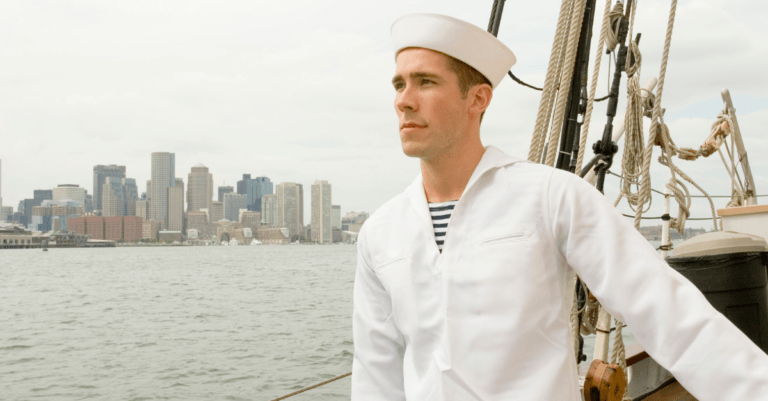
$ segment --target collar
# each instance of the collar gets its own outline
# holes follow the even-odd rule
[[[525,160],[510,156],[493,146],[487,146],[483,155],[480,161],[473,172],[462,194],[467,193],[470,188],[488,171],[510,165],[516,162],[521,162]],[[405,191],[408,196],[422,223],[428,230],[428,232],[432,232],[432,221],[429,212],[428,204],[423,186],[423,178],[420,173],[411,185]]]

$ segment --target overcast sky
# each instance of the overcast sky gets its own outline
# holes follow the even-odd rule
[[[302,182],[306,195],[315,179],[328,180],[333,186],[333,203],[341,205],[343,211],[373,211],[412,182],[418,171],[418,162],[401,154],[390,80],[395,67],[389,39],[389,26],[400,15],[413,12],[437,12],[461,18],[485,28],[493,1],[358,1],[344,0],[314,1],[70,1],[6,0],[0,3],[0,150],[3,205],[15,207],[35,189],[49,189],[63,183],[79,184],[92,193],[92,166],[99,164],[126,165],[128,177],[136,179],[142,192],[150,175],[150,153],[161,151],[176,153],[176,176],[186,181],[190,168],[200,162],[209,167],[216,186],[234,185],[243,173],[268,176],[274,182]],[[671,133],[679,146],[698,147],[709,134],[709,127],[722,107],[720,89],[730,88],[760,194],[768,194],[768,139],[768,78],[768,11],[763,1],[731,0],[679,1],[663,100]],[[516,54],[519,62],[512,69],[519,77],[539,87],[543,83],[560,2],[508,0],[499,36]],[[483,142],[524,158],[527,154],[540,94],[506,79],[495,92],[481,129]],[[669,8],[667,1],[641,0],[635,30],[642,33],[642,82],[658,73]],[[729,194],[729,181],[718,155],[706,160],[676,163],[713,194]],[[596,106],[588,143],[601,136],[606,103]],[[653,188],[662,189],[670,174],[656,163],[653,169]],[[707,203],[694,199],[693,215],[707,217]],[[607,57],[604,61],[598,97],[607,92]],[[607,193],[614,199],[617,181],[609,177]],[[711,227],[711,223],[693,221],[689,226]],[[649,215],[659,215],[660,198]],[[305,224],[310,222],[307,194]],[[597,21],[605,4],[599,0]]]

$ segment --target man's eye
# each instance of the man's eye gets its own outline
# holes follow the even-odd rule
[[[427,79],[425,78],[421,80],[421,84],[423,85],[428,84],[432,84],[435,82],[430,79]]]
[[[395,83],[394,85],[393,83],[394,89],[399,90],[403,88],[404,88],[404,84],[402,83]]]

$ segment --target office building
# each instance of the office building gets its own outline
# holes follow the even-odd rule
[[[143,222],[142,227],[142,239],[157,240],[159,237],[161,222],[152,220],[148,220]]]
[[[135,207],[135,216],[141,217],[145,220],[148,220],[148,201],[144,200],[138,200],[134,202],[135,204],[134,209]]]
[[[295,235],[304,237],[302,230],[304,223],[303,213],[304,209],[303,196],[303,188],[302,184],[287,182],[277,184],[276,189],[278,212],[278,226],[287,228],[289,231],[289,238],[293,239]]]
[[[87,213],[92,213],[94,209],[93,200],[92,194],[88,194],[86,189],[84,201],[84,212]]]
[[[264,195],[274,194],[273,188],[273,184],[269,178],[261,176],[247,181],[247,188],[246,192],[247,198],[247,207],[249,211],[257,211],[261,212],[261,200]]]
[[[243,174],[243,179],[237,182],[237,194],[244,195],[248,194],[247,193],[247,182],[251,179],[251,175],[249,174]]]
[[[341,210],[340,205],[332,205],[331,208],[331,227],[334,229],[341,229]]]
[[[251,228],[255,234],[261,225],[261,212],[249,211],[245,211],[241,211],[239,221],[243,227]]]
[[[64,200],[46,200],[42,202],[40,206],[34,206],[33,209],[29,229],[37,231],[66,231],[68,228],[67,222],[69,218],[79,217],[83,215],[83,208],[81,202],[68,199]]]
[[[312,221],[311,226],[311,241],[321,243],[332,243],[331,210],[331,184],[323,180],[318,180],[311,186],[311,217]]]
[[[204,209],[199,211],[191,211],[187,212],[187,233],[189,238],[192,239],[191,231],[194,230],[197,232],[197,240],[210,240],[214,235],[215,237],[216,228],[215,224],[211,224],[208,219],[208,211]]]
[[[224,202],[212,202],[211,207],[209,211],[209,222],[212,224],[217,224],[220,220],[224,219]]]
[[[241,209],[247,210],[246,206],[247,196],[244,194],[227,193],[229,194],[225,194],[224,209],[224,219],[235,222],[239,221],[240,208]]]
[[[221,186],[219,187],[218,188],[218,202],[224,202],[224,195],[227,193],[233,193],[235,189],[231,186]]]
[[[106,217],[121,216],[125,216],[126,206],[125,204],[126,200],[125,187],[122,183],[123,178],[113,177],[105,177],[105,181],[102,186],[101,215]]]
[[[176,178],[173,187],[168,188],[167,198],[168,200],[168,222],[166,226],[167,231],[178,231],[184,234],[184,185],[182,179]]]
[[[126,166],[110,165],[96,165],[93,169],[93,193],[92,193],[94,202],[93,209],[98,213],[100,213],[102,209],[102,201],[103,199],[102,188],[107,177],[126,178]]]
[[[120,181],[123,186],[124,200],[125,209],[124,210],[124,216],[136,216],[135,203],[139,199],[138,193],[138,188],[135,179],[129,178],[124,178]]]
[[[75,184],[61,184],[52,189],[52,200],[62,200],[69,199],[80,202],[81,205],[85,206],[86,189],[82,188]]]
[[[187,212],[198,211],[202,209],[210,209],[213,195],[213,178],[208,168],[201,164],[197,164],[196,166],[192,167],[191,171],[188,175]]]
[[[175,154],[166,152],[156,152],[151,154],[151,180],[149,196],[150,198],[150,220],[160,221],[163,229],[167,228],[169,223],[168,217],[169,203],[168,201],[169,189],[175,186]]]
[[[269,226],[278,226],[278,212],[277,195],[275,194],[270,195],[264,195],[261,200],[262,206],[261,208],[262,212],[262,224]]]
[[[13,211],[13,207],[11,206],[0,206],[0,222],[4,223],[8,221],[14,213]]]

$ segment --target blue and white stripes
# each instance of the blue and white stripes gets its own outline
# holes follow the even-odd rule
[[[451,201],[440,203],[429,203],[429,209],[433,224],[435,238],[439,251],[442,252],[443,247],[449,221],[450,221],[451,215],[458,200]]]

